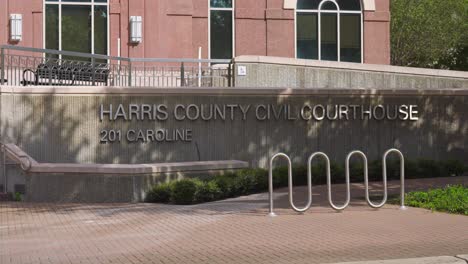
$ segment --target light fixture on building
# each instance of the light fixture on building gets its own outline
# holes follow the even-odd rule
[[[10,14],[10,40],[13,41],[21,41],[22,39],[22,14]]]
[[[142,41],[142,17],[140,16],[131,16],[130,19],[130,42],[135,43],[141,43]]]

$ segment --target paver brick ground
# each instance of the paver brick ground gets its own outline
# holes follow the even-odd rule
[[[468,217],[441,213],[434,213],[423,209],[411,208],[406,211],[398,211],[398,206],[388,205],[378,210],[370,209],[362,199],[364,192],[362,184],[352,184],[352,205],[340,214],[328,207],[326,197],[326,186],[314,186],[313,207],[301,216],[288,208],[287,189],[275,190],[275,205],[278,216],[273,218],[266,216],[268,211],[268,193],[263,193],[201,205],[185,206],[150,204],[43,204],[6,202],[0,203],[0,263],[227,263],[323,263],[386,259],[397,259],[446,255],[468,254]],[[457,183],[468,184],[468,176],[417,180],[406,180],[407,190],[423,189]],[[340,204],[343,200],[344,185],[337,184],[333,186],[335,204]],[[296,187],[295,194],[298,206],[305,203],[306,187]],[[389,182],[389,194],[398,194],[399,182]],[[373,189],[377,194],[379,183],[372,183]]]

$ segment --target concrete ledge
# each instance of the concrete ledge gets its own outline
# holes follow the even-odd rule
[[[239,56],[234,59],[236,64],[247,63],[272,64],[294,66],[311,67],[322,68],[341,69],[364,71],[393,73],[413,75],[417,75],[437,77],[445,77],[467,79],[468,81],[468,72],[457,71],[441,70],[419,68],[395,66],[385,65],[342,62],[326,61],[310,60],[289,58],[265,56]]]
[[[125,175],[142,174],[165,173],[208,171],[225,170],[242,169],[248,167],[248,162],[235,160],[215,161],[184,162],[166,163],[142,164],[83,164],[61,163],[38,163],[31,157],[17,146],[13,144],[5,144],[4,147],[9,158],[20,164],[23,169],[29,173],[62,173],[85,174],[120,174]]]
[[[38,163],[37,165],[33,165],[28,172],[35,173],[57,173],[100,174],[115,174],[119,175],[132,174],[147,174],[158,173],[181,172],[188,171],[193,172],[197,171],[242,169],[248,167],[248,162],[233,160],[228,160],[226,161],[209,161],[191,162],[169,163],[141,164],[78,164],[56,163]]]
[[[161,182],[188,177],[208,177],[221,174],[239,169],[247,168],[249,163],[235,160],[217,161],[183,162],[144,164],[83,164],[61,163],[39,163],[14,144],[6,144],[2,146],[8,158],[20,165],[22,169],[10,170],[9,173],[24,173],[24,182],[26,190],[25,200],[32,202],[81,202],[85,203],[124,202],[140,202],[144,200],[147,192],[154,184]]]

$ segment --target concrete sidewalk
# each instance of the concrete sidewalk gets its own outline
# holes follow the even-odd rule
[[[276,218],[267,217],[268,207],[268,193],[263,193],[201,205],[185,206],[150,204],[58,204],[0,203],[0,263],[212,263],[328,263],[398,259],[396,263],[402,259],[438,256],[454,256],[468,253],[468,216],[434,213],[427,210],[414,208],[404,211],[398,210],[398,206],[388,205],[378,210],[370,209],[360,197],[364,196],[362,184],[352,184],[352,205],[342,213],[336,213],[326,204],[326,186],[314,186],[313,207],[301,216],[288,208],[287,189],[276,190],[275,194]],[[407,190],[424,189],[451,184],[468,184],[468,176],[417,180],[406,180]],[[335,204],[340,204],[343,200],[344,185],[337,184],[333,186]],[[297,187],[294,194],[299,206],[306,195],[306,187]],[[398,194],[399,182],[389,182],[389,194]],[[371,183],[372,188],[379,188],[379,183]]]

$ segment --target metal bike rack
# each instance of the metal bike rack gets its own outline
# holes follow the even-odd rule
[[[365,194],[365,198],[368,205],[373,208],[378,208],[382,207],[385,203],[386,202],[386,198],[384,198],[384,201],[378,204],[374,204],[370,199],[369,189],[368,170],[368,162],[367,157],[362,151],[356,150],[351,152],[347,155],[346,162],[346,168],[345,168],[347,176],[349,179],[350,169],[350,160],[352,156],[357,154],[358,155],[362,158],[364,166],[363,172],[364,174]],[[386,197],[387,193],[387,187],[386,176],[384,176],[386,180],[383,180],[384,188],[384,197]]]
[[[404,156],[400,150],[393,148],[388,150],[384,153],[382,160],[383,172],[383,176],[385,180],[385,201],[386,203],[387,195],[387,189],[386,191],[387,186],[386,182],[387,176],[387,167],[386,163],[387,157],[390,153],[397,153],[400,159],[400,210],[406,210],[407,208],[404,201],[405,191],[404,180],[405,182],[404,167]]]
[[[333,209],[337,211],[341,211],[343,210],[349,205],[350,201],[350,182],[349,171],[346,172],[346,177],[345,175],[346,181],[346,199],[345,203],[341,206],[337,206],[333,203],[332,199],[331,178],[330,165],[330,161],[327,155],[319,152],[319,154],[323,155],[325,157],[327,164],[327,178],[328,196],[328,200],[329,204]]]
[[[281,153],[277,153],[270,159],[269,168],[269,216],[277,216],[274,212],[273,199],[273,162],[276,158],[281,157],[285,158],[288,163],[288,174],[289,196],[289,202],[293,210],[297,212],[302,213],[308,210],[312,203],[312,188],[311,173],[309,172],[307,177],[308,185],[308,201],[304,208],[299,208],[294,205],[293,194],[293,187],[292,168],[292,164],[291,160],[287,154]]]
[[[349,206],[351,197],[350,192],[350,161],[353,155],[358,155],[362,158],[364,166],[363,172],[364,174],[365,194],[365,198],[368,205],[373,208],[380,208],[386,204],[388,198],[387,177],[387,163],[386,161],[389,154],[394,153],[398,154],[400,161],[400,201],[401,199],[400,208],[402,210],[406,210],[407,208],[404,201],[405,192],[404,183],[404,156],[398,149],[392,148],[385,152],[382,158],[382,173],[383,190],[384,194],[381,202],[377,204],[373,203],[370,199],[369,189],[368,166],[368,161],[367,157],[362,151],[356,150],[352,151],[347,155],[345,167],[346,193],[346,202],[341,206],[335,205],[332,200],[330,159],[324,152],[316,152],[311,155],[308,160],[307,180],[308,182],[308,201],[305,207],[299,208],[294,205],[293,196],[292,162],[288,155],[282,153],[278,153],[271,157],[269,164],[269,216],[275,216],[273,204],[273,163],[276,158],[281,157],[286,159],[288,163],[289,202],[293,210],[300,213],[307,211],[311,207],[312,201],[312,163],[313,159],[320,156],[324,158],[326,162],[326,171],[328,195],[328,201],[330,206],[337,211],[341,211]]]

